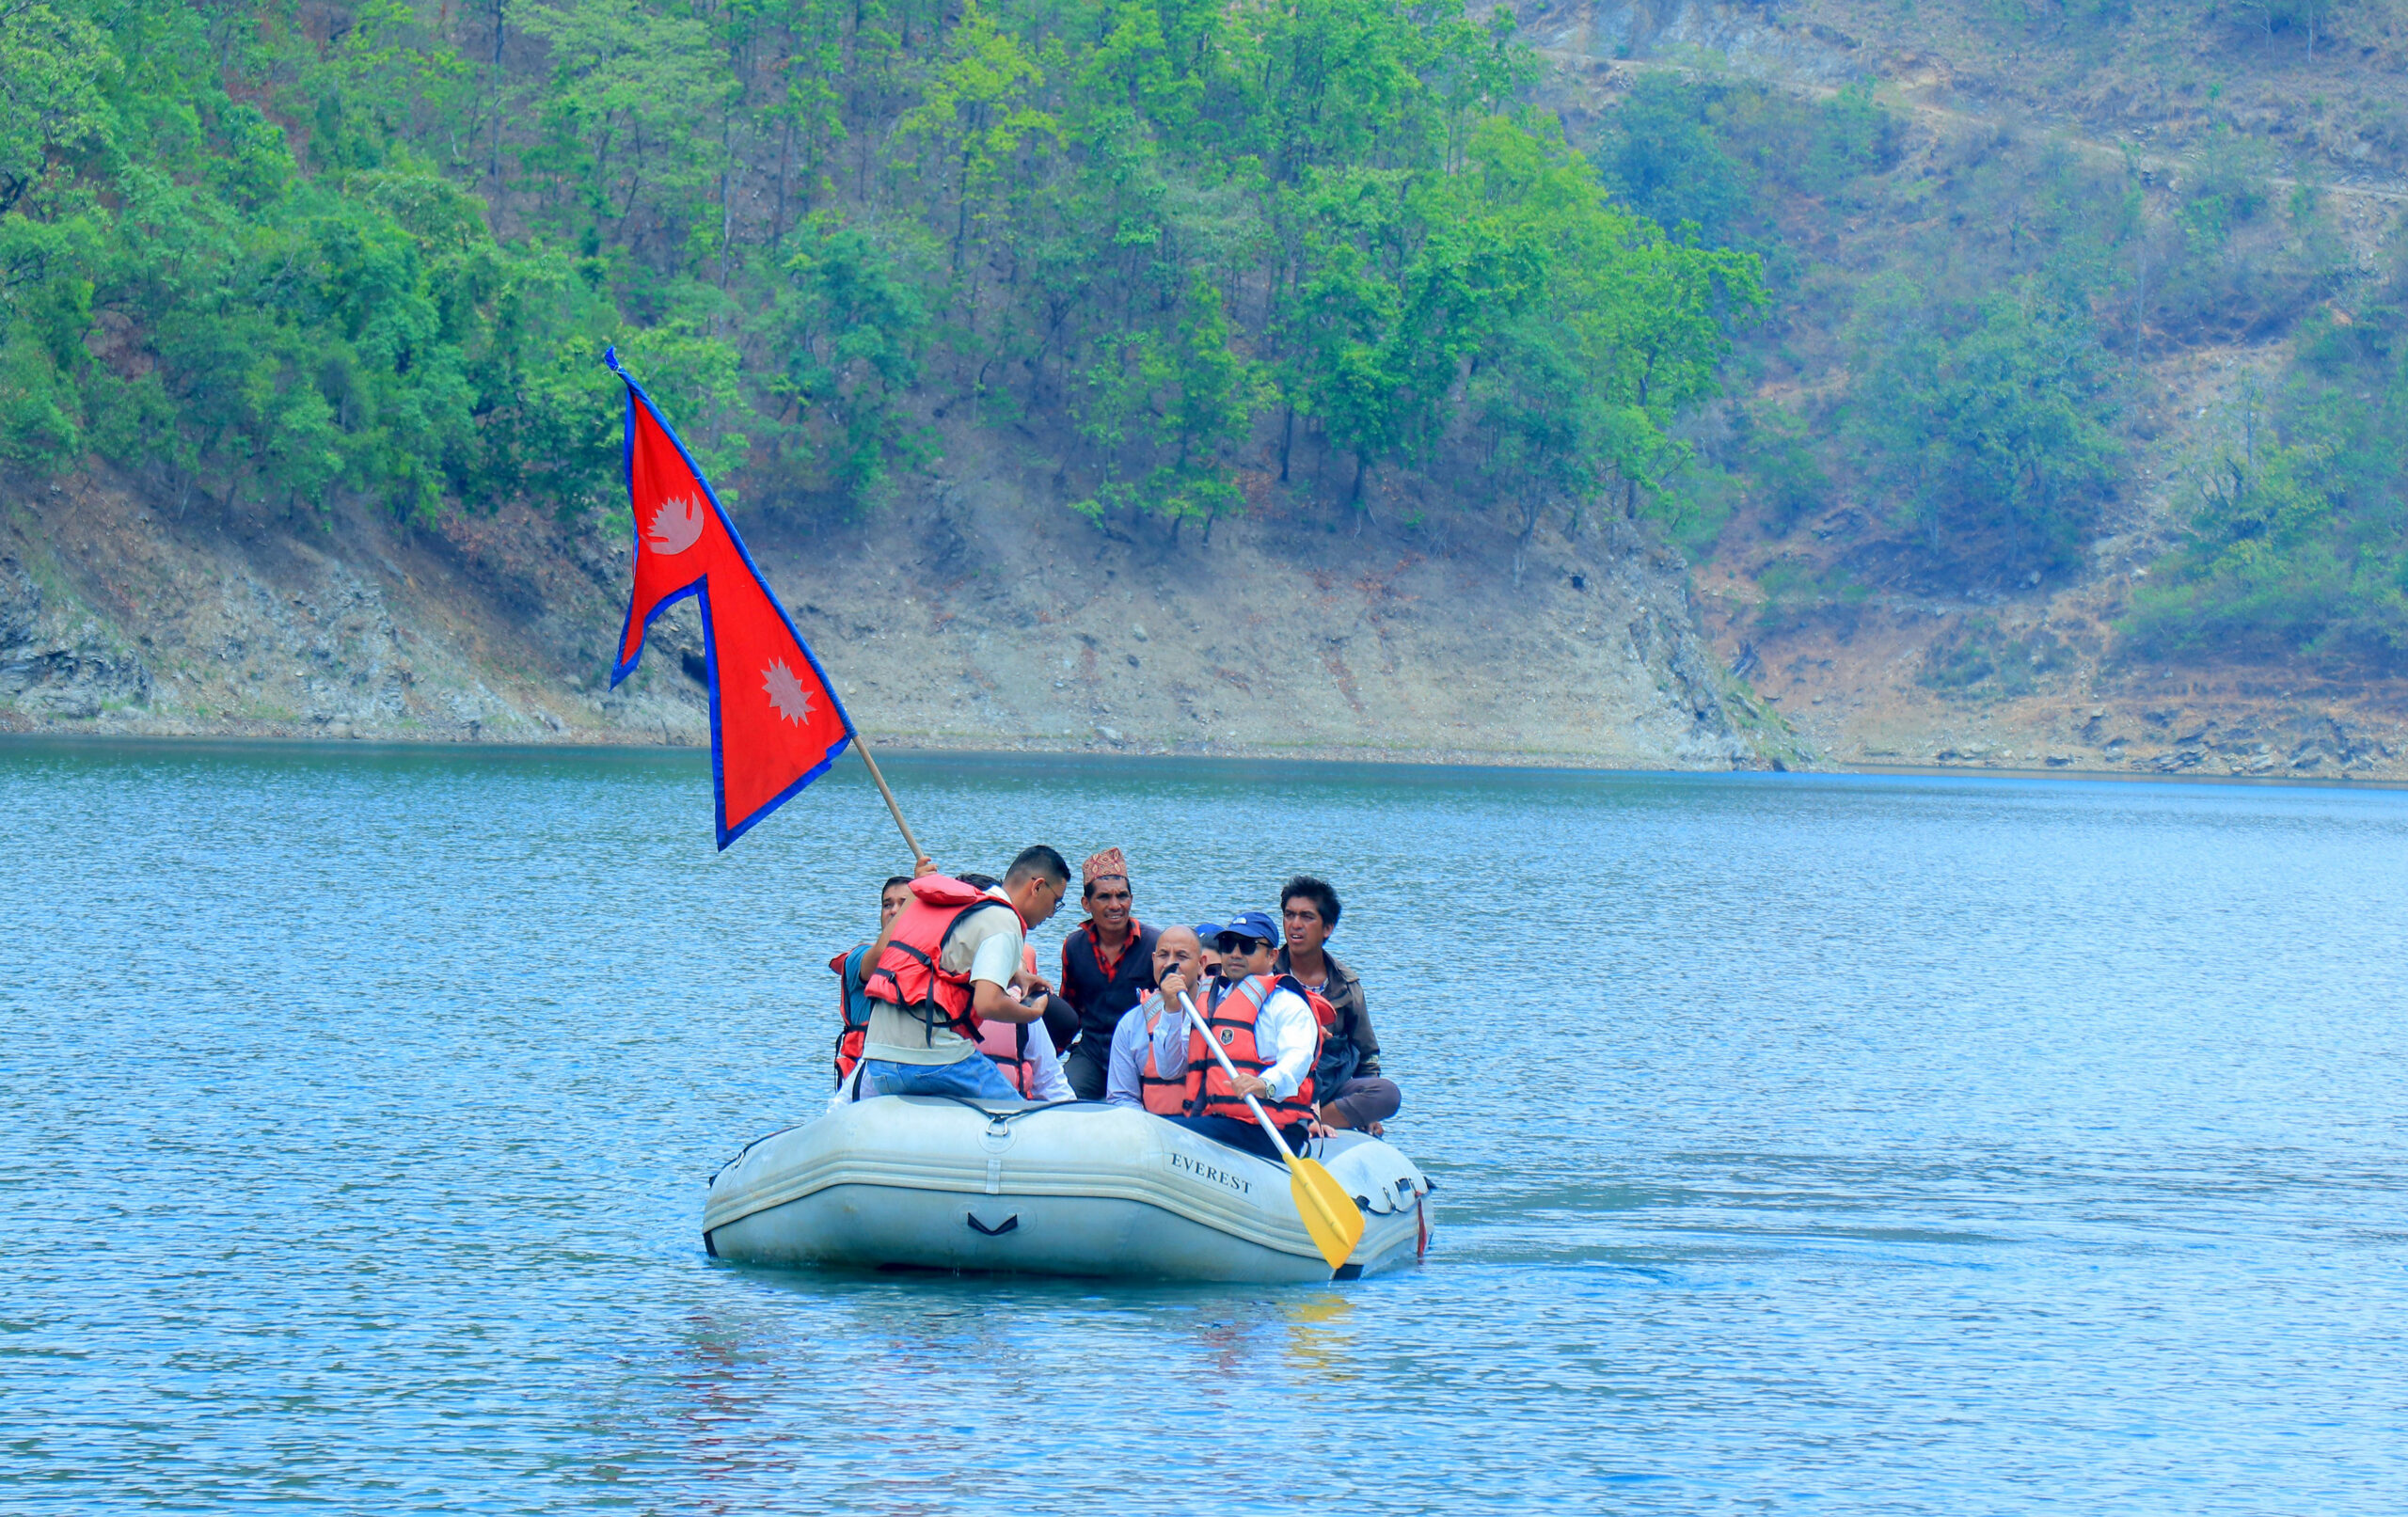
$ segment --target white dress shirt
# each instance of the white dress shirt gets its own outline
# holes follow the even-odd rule
[[[1259,1055],[1268,1059],[1271,1066],[1260,1074],[1274,1098],[1284,1099],[1294,1095],[1308,1072],[1316,1043],[1316,1022],[1308,1003],[1293,990],[1279,988],[1269,996],[1255,1019],[1255,1036]],[[1162,1018],[1151,1041],[1158,1074],[1173,1079],[1186,1073],[1191,1024],[1183,1013]],[[1200,1015],[1208,1015],[1203,1003],[1191,996]]]
[[[1109,1054],[1105,1098],[1108,1103],[1143,1108],[1142,1072],[1153,1029],[1147,1025],[1148,1015],[1162,1008],[1159,993],[1155,991],[1124,1015],[1117,1025]],[[1170,1017],[1184,1026],[1183,1014],[1172,1009]]]
[[[1034,1099],[1041,1101],[1065,1101],[1076,1098],[1062,1069],[1048,1031],[1041,1020],[1026,1024],[1029,1033],[1026,1054],[1033,1067]]]

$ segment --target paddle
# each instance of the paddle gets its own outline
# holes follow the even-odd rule
[[[1292,1152],[1254,1096],[1244,1097],[1250,1111],[1275,1145],[1290,1169],[1291,1195],[1309,1236],[1333,1271],[1344,1263],[1360,1241],[1364,1228],[1364,1218],[1354,1201],[1322,1164]],[[1178,997],[1183,1011],[1233,1085],[1238,1072],[1183,991]]]

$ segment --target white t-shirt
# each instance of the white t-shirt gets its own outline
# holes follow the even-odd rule
[[[986,893],[996,907],[975,907],[946,942],[938,961],[945,970],[1006,988],[1022,966],[1024,931],[1017,910],[1000,889]],[[864,1059],[916,1065],[952,1064],[976,1052],[975,1045],[942,1024],[930,1030],[918,1017],[883,1001],[874,1000],[863,1054]]]

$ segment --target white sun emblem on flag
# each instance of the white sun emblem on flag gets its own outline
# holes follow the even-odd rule
[[[773,660],[765,672],[765,688],[770,703],[782,717],[800,725],[807,722],[812,714],[811,695],[804,690],[799,677],[780,659]]]
[[[705,519],[700,503],[694,500],[673,497],[664,500],[655,513],[647,529],[652,549],[662,556],[675,556],[693,546],[703,533]]]

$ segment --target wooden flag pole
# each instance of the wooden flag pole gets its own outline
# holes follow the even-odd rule
[[[911,853],[915,866],[927,861],[903,816],[894,795],[878,766],[868,746],[859,731],[851,733],[852,743],[863,758],[889,810]]]

